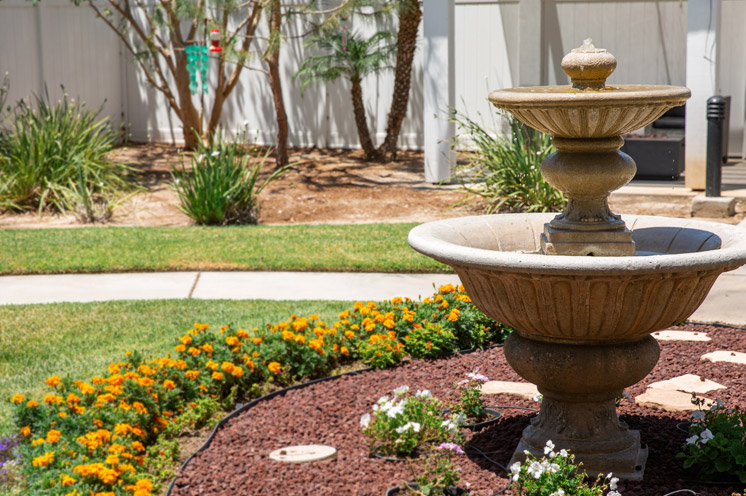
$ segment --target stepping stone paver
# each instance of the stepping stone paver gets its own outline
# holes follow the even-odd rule
[[[641,406],[656,408],[674,412],[692,412],[697,409],[696,405],[692,403],[692,394],[683,392],[665,389],[658,389],[650,388],[644,393],[636,397],[635,402]],[[709,408],[715,401],[698,396],[697,398],[705,401],[704,406]]]
[[[688,393],[705,393],[717,390],[726,389],[726,387],[713,381],[708,380],[693,374],[687,374],[667,380],[655,382],[649,385],[648,388],[653,389],[661,389],[685,392]]]
[[[536,385],[530,383],[503,381],[490,381],[482,385],[481,390],[482,394],[507,394],[514,395],[529,399],[533,399],[538,393]]]
[[[701,361],[722,362],[734,363],[738,364],[742,364],[746,365],[746,353],[729,351],[730,350],[717,350],[719,351],[712,352],[702,355]]]
[[[686,331],[668,330],[661,331],[652,333],[652,336],[659,341],[669,341],[673,340],[678,341],[710,341],[711,339],[706,333]]]
[[[282,448],[274,451],[269,454],[270,458],[276,461],[288,463],[305,463],[325,460],[335,458],[337,454],[336,449],[330,446],[320,445],[301,445]]]

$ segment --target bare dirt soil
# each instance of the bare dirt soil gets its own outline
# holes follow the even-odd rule
[[[360,150],[293,149],[290,158],[292,169],[265,189],[261,197],[260,222],[264,224],[406,222],[423,222],[443,218],[483,213],[485,208],[479,201],[466,195],[458,186],[435,186],[424,182],[424,159],[421,151],[401,151],[397,161],[383,164],[365,162]],[[133,144],[115,150],[114,159],[131,165],[137,171],[139,184],[145,189],[125,199],[116,209],[109,225],[126,226],[187,226],[193,223],[179,208],[178,198],[171,186],[173,168],[189,163],[189,154],[173,146]],[[672,196],[615,195],[610,202],[613,211],[621,213],[689,217],[691,198]],[[43,215],[30,214],[0,214],[0,228],[78,227],[82,225],[73,215]],[[736,216],[722,221],[736,223],[746,216],[746,202],[739,202]],[[266,166],[269,171],[274,165],[270,158]]]

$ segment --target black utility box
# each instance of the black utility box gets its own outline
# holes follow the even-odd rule
[[[624,137],[625,143],[621,150],[633,158],[637,166],[637,172],[634,179],[667,179],[676,180],[684,170],[684,137],[668,137],[660,135],[628,135]]]

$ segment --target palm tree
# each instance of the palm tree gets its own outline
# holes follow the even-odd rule
[[[312,82],[324,81],[329,82],[334,81],[341,76],[345,76],[351,82],[351,96],[355,120],[361,145],[365,153],[366,160],[378,160],[380,155],[373,143],[368,128],[361,83],[367,75],[393,68],[390,64],[393,54],[397,51],[393,33],[382,31],[376,33],[365,41],[356,33],[347,33],[345,27],[336,32],[328,35],[320,34],[308,41],[306,46],[312,46],[324,54],[307,57],[301,64],[293,79],[301,81],[301,92]]]

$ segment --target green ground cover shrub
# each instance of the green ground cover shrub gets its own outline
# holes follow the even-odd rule
[[[449,116],[461,134],[454,139],[459,141],[465,138],[477,148],[467,163],[456,165],[460,174],[476,184],[464,186],[467,191],[485,199],[489,213],[500,211],[517,212],[536,212],[559,211],[563,209],[567,201],[563,193],[555,189],[545,181],[540,172],[541,163],[553,150],[550,136],[537,131],[524,125],[512,116],[506,116],[510,129],[510,136],[493,134],[472,119],[454,109]]]
[[[392,311],[381,312],[375,303],[357,303],[340,314],[336,322],[327,324],[316,313],[303,318],[295,314],[283,322],[263,328],[244,329],[225,326],[213,332],[208,325],[196,323],[191,329],[177,338],[168,355],[148,359],[138,351],[127,352],[124,357],[108,365],[106,373],[81,380],[63,374],[47,376],[44,394],[35,400],[19,392],[10,398],[17,431],[22,440],[19,447],[25,490],[30,494],[85,494],[108,491],[139,496],[148,496],[158,490],[159,477],[168,473],[165,461],[148,461],[148,448],[157,445],[167,447],[157,452],[173,458],[176,452],[172,442],[176,423],[183,423],[185,413],[207,399],[231,404],[238,398],[254,397],[270,389],[325,375],[346,365],[351,366],[376,336],[386,336],[407,343],[405,321],[412,328],[422,323],[418,309],[429,304],[396,299],[379,305]],[[443,312],[427,315],[428,319],[456,335],[464,334],[455,324],[465,311],[443,308]],[[462,288],[443,286],[432,299],[442,307],[446,296],[463,296],[458,301],[466,305]],[[364,328],[354,332],[350,318],[355,312],[365,316]],[[497,332],[482,330],[468,335],[497,336]],[[205,415],[199,418],[205,422],[214,410],[205,405]],[[153,467],[150,473],[143,467]]]
[[[260,183],[259,177],[270,151],[261,153],[255,149],[245,147],[239,144],[239,139],[232,143],[223,142],[221,135],[216,135],[210,144],[204,144],[198,139],[198,149],[191,159],[191,167],[188,171],[185,166],[173,172],[174,186],[179,198],[181,210],[198,224],[204,225],[253,224],[258,222],[259,207],[257,198],[265,187],[287,170],[287,166],[276,170]]]
[[[107,156],[121,135],[112,130],[106,118],[100,118],[101,109],[91,110],[64,95],[57,103],[50,102],[47,94],[43,97],[36,97],[32,105],[20,100],[9,116],[9,130],[0,135],[0,207],[13,211],[35,210],[39,212],[46,210],[75,213],[82,221],[90,222],[108,219],[117,200],[125,192],[133,188],[130,178],[132,170],[128,166],[110,161]]]

